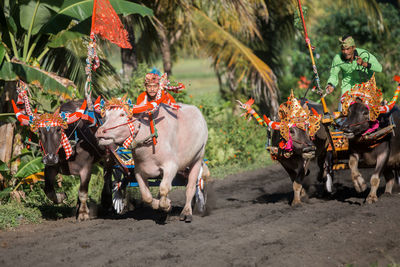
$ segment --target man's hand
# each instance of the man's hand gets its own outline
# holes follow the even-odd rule
[[[328,84],[325,89],[327,94],[331,94],[334,90],[334,87],[332,85]]]
[[[358,56],[357,55],[356,60],[357,64],[361,66],[366,67],[368,66],[368,62],[364,62],[362,58]]]

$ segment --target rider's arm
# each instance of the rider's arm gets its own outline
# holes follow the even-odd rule
[[[340,66],[342,60],[341,59],[339,55],[336,55],[333,60],[332,63],[329,77],[327,83],[335,87],[337,86],[339,82],[339,78]]]
[[[145,99],[146,95],[146,92],[142,92],[138,97],[136,103],[136,105],[140,105]]]
[[[378,61],[374,55],[370,54],[370,57],[368,61],[368,65],[367,69],[368,67],[371,71],[378,72],[382,72],[382,66]]]
[[[170,103],[176,103],[176,101],[172,95],[167,92],[166,92],[168,99]]]

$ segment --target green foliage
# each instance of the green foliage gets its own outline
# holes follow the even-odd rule
[[[212,167],[219,167],[224,165],[253,164],[261,159],[265,159],[269,156],[265,150],[266,134],[265,128],[258,125],[253,121],[248,122],[244,119],[234,114],[231,108],[231,103],[214,97],[205,97],[201,99],[201,103],[194,103],[199,107],[206,119],[208,125],[209,137],[206,149],[206,157],[208,161],[208,165]]]
[[[144,86],[144,82],[145,76],[149,71],[150,70],[148,65],[144,63],[140,63],[139,65],[138,63],[138,68],[134,71],[130,80],[129,83],[125,84],[123,88],[119,90],[115,90],[112,92],[112,96],[117,97],[119,97],[125,94],[128,94],[128,97],[131,98],[134,103],[136,103],[136,100],[140,93],[141,93],[145,90]]]
[[[4,205],[0,205],[0,229],[10,228],[11,227],[15,227],[23,223],[38,223],[42,220],[41,211],[37,208],[33,208],[27,207],[23,204],[15,202],[12,202]]]
[[[309,32],[312,43],[317,48],[314,52],[322,89],[326,86],[326,82],[329,76],[331,64],[335,54],[340,53],[340,49],[338,39],[341,35],[349,34],[353,36],[356,42],[356,46],[362,48],[366,49],[377,57],[378,61],[383,65],[383,73],[376,73],[377,86],[383,90],[385,97],[391,98],[396,87],[392,77],[397,74],[400,66],[397,59],[400,57],[400,49],[397,44],[400,40],[400,11],[390,4],[386,3],[379,3],[386,28],[386,32],[382,33],[377,32],[368,22],[368,16],[358,16],[339,8],[332,8],[326,11],[327,16],[322,16],[313,29]],[[293,43],[285,48],[284,53],[284,71],[279,79],[279,86],[281,90],[281,96],[286,97],[289,93],[291,89],[295,89],[295,96],[303,96],[306,91],[297,89],[297,82],[300,76],[305,76],[312,81],[314,76],[312,71],[310,57],[302,36],[298,36]],[[326,98],[328,105],[336,110],[338,101],[340,97],[340,86],[334,93]],[[314,101],[319,99],[318,95],[309,90],[307,97]],[[310,87],[315,86],[315,81]]]
[[[42,162],[42,157],[36,157],[38,158],[33,158],[25,161],[23,162],[19,165],[17,173],[14,176],[18,178],[24,178],[29,176],[29,175],[37,173],[43,170],[44,169],[44,165]]]
[[[68,80],[56,76],[69,77],[83,89],[82,83],[86,80],[86,76],[77,73],[84,73],[85,63],[84,57],[79,56],[79,46],[75,42],[85,43],[85,36],[89,36],[93,4],[93,0],[71,0],[67,1],[37,0],[23,0],[21,1],[7,1],[0,4],[0,30],[3,34],[0,43],[0,80],[8,81],[21,79],[30,83],[34,81],[41,84],[43,89],[66,94],[72,96],[70,84],[65,84]],[[117,14],[127,15],[132,14],[138,14],[142,16],[152,16],[152,10],[138,4],[123,0],[110,0]],[[99,51],[99,56],[103,59],[101,67],[93,76],[103,83],[108,79],[96,74],[100,73],[109,78],[115,74]],[[57,59],[54,55],[58,53],[63,55]],[[57,72],[57,74],[43,71],[44,69],[48,71]],[[4,56],[8,61],[3,62]],[[42,69],[38,68],[40,62]]]

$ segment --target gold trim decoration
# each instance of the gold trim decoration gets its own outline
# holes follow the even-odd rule
[[[312,138],[320,128],[320,123],[322,115],[313,112],[311,113],[307,105],[301,106],[300,102],[295,98],[292,90],[287,102],[282,103],[279,108],[278,113],[281,121],[280,126],[280,132],[282,137],[287,141],[289,140],[289,129],[294,125],[299,128],[305,131],[309,130],[309,134]]]
[[[60,126],[64,129],[67,129],[68,127],[67,121],[63,120],[60,116],[58,112],[56,112],[52,114],[48,113],[42,114],[41,115],[35,114],[34,117],[33,121],[31,124],[31,131],[36,132],[37,132],[39,128],[44,127],[48,128],[53,127]]]
[[[104,105],[101,109],[101,116],[104,117],[106,109],[107,110],[116,109],[116,108],[123,109],[130,118],[132,115],[131,111],[132,105],[129,101],[126,101],[126,95],[119,99],[114,97],[109,100],[105,101]]]
[[[342,97],[341,102],[342,100],[342,114],[347,117],[349,107],[359,98],[364,104],[368,106],[369,110],[369,117],[370,121],[375,121],[378,117],[380,113],[379,108],[381,104],[382,98],[382,94],[381,90],[377,88],[375,78],[374,74],[369,81],[365,83],[360,84],[356,84],[351,90],[346,92]]]

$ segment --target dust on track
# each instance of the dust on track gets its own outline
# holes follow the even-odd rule
[[[118,218],[96,219],[86,222],[76,223],[74,218],[46,222],[38,225],[25,225],[14,230],[0,232],[0,266],[199,266],[343,266],[349,264],[356,266],[369,266],[377,263],[379,267],[392,263],[400,263],[400,228],[398,222],[400,218],[400,196],[396,191],[391,197],[381,196],[378,202],[372,205],[363,204],[365,194],[357,194],[351,186],[349,172],[343,171],[336,173],[336,181],[339,185],[338,190],[333,197],[322,196],[312,197],[305,203],[298,207],[288,206],[292,196],[292,186],[287,174],[280,165],[273,165],[263,169],[232,175],[222,180],[216,180],[213,185],[215,193],[215,207],[210,215],[203,217],[195,216],[190,224],[179,221],[179,213],[184,203],[184,192],[180,190],[172,192],[171,197],[174,208],[166,223],[160,223],[160,214],[147,209],[142,209]],[[319,186],[313,179],[316,175],[314,165],[308,179],[308,191],[315,196]],[[363,170],[364,178],[369,170]]]

